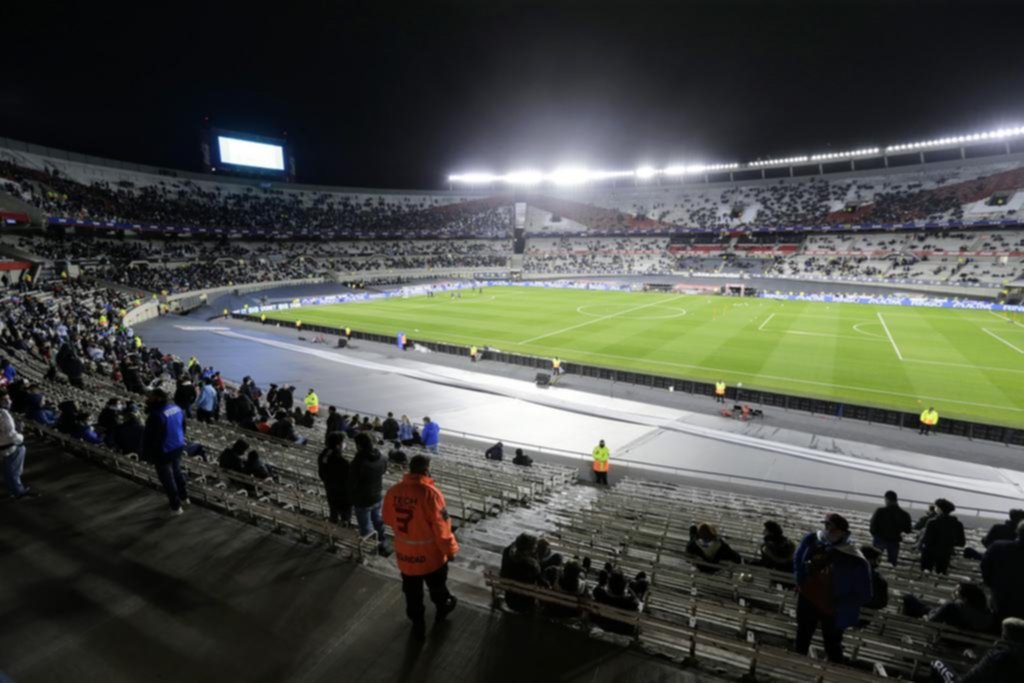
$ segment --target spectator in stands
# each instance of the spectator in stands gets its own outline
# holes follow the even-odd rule
[[[536,556],[542,572],[553,567],[561,566],[563,563],[563,559],[562,555],[553,551],[548,540],[544,538],[540,538],[537,542],[537,547]]]
[[[960,629],[979,632],[988,632],[993,626],[993,616],[988,607],[985,592],[977,585],[970,582],[960,582],[954,590],[952,599],[931,608],[916,595],[909,593],[903,595],[902,613],[913,618],[924,618],[930,622],[949,625]]]
[[[114,447],[122,453],[133,453],[141,457],[144,450],[144,430],[137,407],[132,403],[128,403],[122,411],[119,424],[116,428],[114,439]]]
[[[514,465],[523,466],[527,467],[532,466],[533,460],[528,456],[524,454],[523,449],[517,447],[515,454],[513,461],[512,461]]]
[[[561,566],[550,566],[544,573],[545,583],[554,589],[572,598],[579,599],[588,595],[588,587],[585,567],[575,558]],[[545,613],[549,616],[557,618],[572,618],[580,615],[579,609],[560,605],[550,604],[545,606]],[[589,567],[589,560],[585,566]]]
[[[423,589],[424,582],[436,609],[435,620],[440,623],[456,606],[458,600],[448,592],[446,584],[449,562],[458,554],[459,546],[453,533],[443,494],[435,486],[429,472],[430,458],[418,454],[411,459],[408,472],[401,481],[388,490],[383,509],[383,519],[394,531],[395,554],[402,577],[407,617],[413,622],[414,634],[421,639],[425,636]]]
[[[235,443],[223,450],[219,456],[218,460],[218,464],[221,469],[238,472],[245,472],[245,464],[243,459],[249,449],[249,443],[243,439],[238,439]]]
[[[349,469],[351,496],[360,536],[367,538],[375,531],[380,554],[386,554],[386,550],[383,519],[381,514],[383,477],[387,469],[387,462],[373,443],[373,436],[364,432],[355,436],[356,453]]]
[[[424,447],[433,454],[438,454],[440,435],[439,437],[440,429],[437,423],[432,421],[430,417],[424,417],[423,420],[424,423],[421,437]]]
[[[642,601],[631,589],[622,571],[615,569],[609,574],[606,585],[600,585],[594,589],[593,595],[595,602],[629,612],[639,612],[642,608]],[[631,636],[636,633],[636,625],[619,619],[595,615],[592,620],[595,625],[608,632]]]
[[[25,412],[27,417],[33,421],[46,426],[54,426],[57,420],[57,416],[51,405],[47,402],[44,394],[40,388],[33,384],[28,386],[25,396]]]
[[[403,414],[399,423],[399,434],[398,439],[402,445],[407,446],[412,445],[413,439],[413,426],[408,416]]]
[[[537,548],[538,540],[536,536],[524,532],[517,537],[514,542],[505,548],[502,554],[500,573],[500,577],[527,584],[542,585],[542,576],[540,564],[537,559]],[[506,591],[505,596],[506,605],[511,609],[518,612],[527,613],[532,612],[536,606],[536,600],[524,594],[513,591]]]
[[[499,461],[503,460],[503,443],[500,441],[489,447],[485,452],[485,459]]]
[[[929,505],[927,512],[918,519],[914,524],[913,531],[922,531],[926,526],[929,521],[938,516],[938,512],[934,504]]]
[[[121,410],[120,400],[115,397],[109,399],[104,407],[100,412],[96,424],[97,429],[103,436],[104,442],[109,446],[113,446],[115,434],[118,423]]]
[[[103,439],[95,430],[90,422],[90,414],[87,412],[79,412],[75,415],[72,428],[70,435],[74,438],[90,444],[97,445],[103,443]]]
[[[878,572],[882,554],[878,549],[871,545],[861,545],[860,549],[861,553],[867,561],[870,567],[872,588],[870,599],[862,607],[875,610],[884,609],[888,604],[889,594],[888,581]]]
[[[399,439],[400,424],[394,417],[392,412],[388,412],[386,419],[382,422],[381,429],[382,438],[386,441],[394,441]]]
[[[325,441],[332,432],[343,432],[343,426],[344,416],[339,413],[334,405],[329,405],[327,416],[325,423]]]
[[[983,546],[988,547],[997,541],[1007,540],[1012,541],[1016,539],[1018,526],[1024,519],[1024,510],[1020,509],[1013,509],[1009,511],[1008,520],[992,526],[982,541]]]
[[[935,660],[932,664],[932,669],[943,683],[1006,683],[1024,680],[1024,620],[1017,618],[1006,618],[1001,623],[1001,637],[979,662],[963,675],[958,677],[954,671],[941,661]]]
[[[690,538],[686,550],[687,554],[691,555],[700,563],[696,565],[701,572],[712,573],[718,572],[717,568],[706,566],[710,564],[715,565],[726,562],[741,564],[743,560],[738,553],[730,547],[726,541],[719,536],[717,528],[709,523],[702,523],[690,527]]]
[[[399,442],[395,441],[388,453],[388,460],[390,462],[404,466],[408,463],[408,455],[402,450]]]
[[[295,387],[292,385],[287,385],[279,389],[277,396],[277,405],[281,410],[288,411],[292,410],[294,402],[294,393]]]
[[[899,505],[897,493],[890,490],[885,493],[884,497],[885,505],[875,510],[870,520],[870,531],[874,546],[885,552],[889,563],[893,566],[897,565],[900,546],[902,539],[902,534],[912,532],[912,520],[908,512]]]
[[[990,588],[992,597],[992,607],[998,620],[1010,617],[1024,618],[1024,519],[1017,526],[1017,534],[1014,540],[1003,540],[994,542],[987,548],[981,563],[981,570],[984,583]]]
[[[297,434],[295,430],[292,417],[283,411],[279,411],[275,417],[275,421],[270,428],[270,435],[288,441],[299,444],[306,444],[306,438]]]
[[[800,654],[808,654],[812,638],[820,623],[827,657],[832,662],[843,662],[842,639],[844,630],[857,623],[860,609],[871,597],[871,571],[867,561],[856,547],[850,543],[849,522],[836,512],[825,516],[822,530],[808,533],[799,544],[794,560],[794,574],[798,588],[796,650]]]
[[[196,401],[196,416],[198,421],[211,423],[217,410],[218,398],[217,392],[211,379],[208,378],[203,380],[203,384]]]
[[[782,527],[772,519],[764,522],[763,542],[760,547],[759,556],[752,564],[783,572],[791,572],[793,568],[793,560],[796,547],[792,540],[785,536]]]
[[[963,547],[966,542],[963,525],[952,513],[956,510],[954,503],[940,497],[934,504],[938,514],[928,521],[924,529],[920,543],[921,549],[921,569],[941,574],[947,574],[951,558],[954,552],[955,547]]]
[[[184,414],[178,406],[170,402],[166,393],[161,389],[156,389],[150,392],[147,402],[147,420],[145,425],[143,455],[146,460],[154,464],[158,476],[167,495],[172,514],[178,515],[183,512],[183,504],[189,503],[185,478],[181,470],[180,461],[185,449],[186,441],[185,437],[186,425]]]
[[[268,479],[273,477],[273,470],[272,466],[263,461],[258,451],[254,450],[250,450],[245,465],[245,472],[256,479],[263,480]]]
[[[345,435],[339,431],[332,431],[327,433],[326,440],[326,446],[318,456],[318,474],[324,486],[328,503],[330,521],[347,527],[351,525],[352,507],[350,494],[349,471],[350,464],[344,457],[342,451]]]
[[[23,436],[18,430],[11,413],[11,400],[6,390],[0,390],[0,456],[7,493],[14,498],[22,498],[30,494],[31,489],[23,484],[22,479],[23,468],[26,455],[26,449]]]

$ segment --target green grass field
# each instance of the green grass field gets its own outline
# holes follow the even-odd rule
[[[655,293],[635,293],[507,287],[493,287],[452,300],[447,295],[299,308],[267,314],[272,319],[334,326],[385,334],[403,331],[413,340],[430,340],[491,347],[509,351],[684,378],[725,381],[750,387],[911,411],[934,405],[941,415],[1020,427],[1024,420],[1024,325],[993,312],[780,301]]]

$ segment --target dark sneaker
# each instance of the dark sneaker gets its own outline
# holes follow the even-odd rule
[[[455,596],[450,596],[447,602],[442,606],[437,608],[437,611],[435,617],[435,622],[439,623],[445,620],[448,615],[454,610],[458,602]]]

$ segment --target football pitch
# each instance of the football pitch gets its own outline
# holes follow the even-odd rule
[[[446,294],[298,308],[267,313],[270,319],[330,326],[391,335],[403,330],[412,341],[441,341],[581,362],[589,364],[735,385],[916,412],[933,405],[942,416],[1015,426],[1024,424],[1024,324],[999,312],[747,299],[708,296],[491,286],[480,293],[465,291],[455,300]]]

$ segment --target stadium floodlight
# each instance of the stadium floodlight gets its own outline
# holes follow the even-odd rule
[[[449,181],[470,184],[487,184],[495,182],[502,178],[494,174],[477,172],[475,173],[469,173],[453,175],[449,175]]]
[[[885,148],[886,153],[922,150],[926,148],[937,147],[988,140],[1002,140],[1014,137],[1024,136],[1024,126],[1018,126],[977,133],[957,136],[950,136],[929,140],[891,145]]]
[[[561,166],[552,171],[547,177],[550,181],[557,185],[563,186],[580,185],[593,178],[593,174],[584,167],[578,166]]]
[[[788,165],[810,161],[808,156],[797,156],[795,157],[782,158],[774,159],[760,160],[749,163],[748,166],[753,167],[758,167],[784,165]]]
[[[544,178],[544,174],[539,171],[531,170],[519,170],[507,174],[503,179],[507,183],[518,185],[534,185],[540,183]]]
[[[840,152],[834,152],[812,155],[810,158],[811,161],[829,161],[876,155],[882,150],[876,147],[855,150]]]
[[[650,166],[642,166],[637,168],[635,172],[635,176],[640,179],[649,179],[653,177],[660,172]]]

